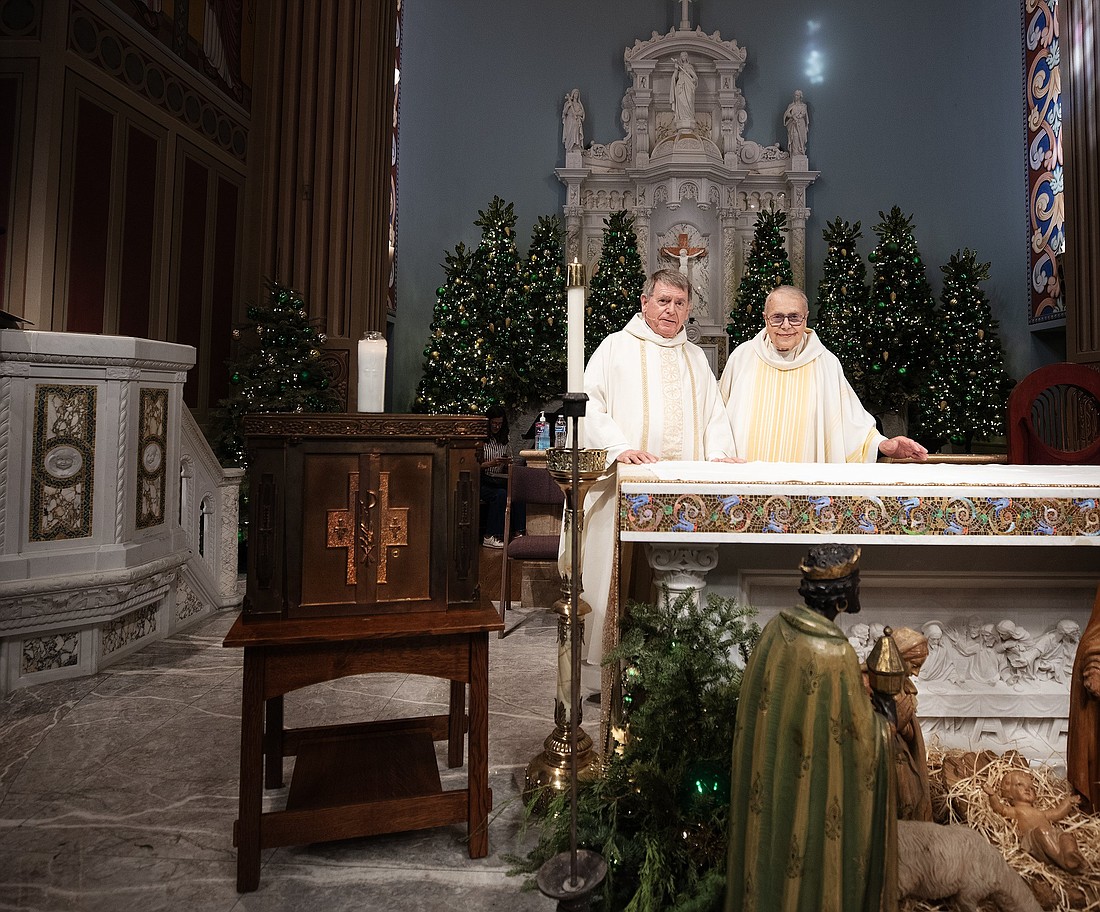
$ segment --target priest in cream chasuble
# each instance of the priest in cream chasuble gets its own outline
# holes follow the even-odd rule
[[[808,309],[804,293],[790,286],[780,286],[769,295],[765,305],[765,326],[757,336],[737,347],[727,361],[719,386],[731,423],[737,456],[747,461],[863,463],[875,461],[880,453],[889,457],[924,459],[928,450],[908,437],[887,438],[877,431],[874,418],[866,412],[845,376],[839,361],[805,325]]]
[[[716,382],[703,350],[688,341],[684,327],[690,313],[690,285],[680,272],[661,269],[649,279],[641,299],[641,312],[634,315],[624,329],[607,337],[594,352],[584,372],[584,388],[590,399],[581,425],[583,446],[607,449],[610,466],[618,462],[642,464],[665,460],[711,460],[732,457],[733,440]],[[617,480],[613,472],[594,486],[585,500],[582,545],[583,598],[593,608],[587,623],[586,661],[598,666],[604,652],[605,621],[612,634],[607,646],[617,642],[617,617],[606,614],[615,577],[618,531]]]

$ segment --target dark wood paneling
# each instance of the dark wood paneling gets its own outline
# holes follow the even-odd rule
[[[178,264],[176,307],[176,333],[174,341],[191,345],[200,350],[199,363],[202,363],[201,343],[202,339],[203,292],[205,277],[205,242],[208,213],[207,197],[209,176],[207,168],[193,159],[185,159],[182,185],[180,241]],[[189,374],[184,390],[184,402],[193,409],[198,406],[199,371],[194,369]]]
[[[211,300],[209,382],[208,406],[215,408],[219,400],[229,395],[229,371],[225,364],[230,357],[237,253],[237,228],[240,193],[237,185],[219,176],[217,184]]]
[[[0,309],[5,309],[7,278],[8,251],[11,240],[8,234],[10,223],[14,178],[14,150],[16,145],[19,86],[18,77],[7,76],[0,78]]]
[[[71,332],[100,333],[104,332],[104,320],[110,212],[114,116],[86,96],[77,101],[76,141],[74,146],[66,299],[66,329]]]
[[[131,124],[127,132],[123,234],[119,279],[118,332],[121,336],[149,337],[149,318],[151,306],[153,258],[157,200],[158,144],[155,138]]]

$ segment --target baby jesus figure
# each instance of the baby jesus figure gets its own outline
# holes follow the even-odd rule
[[[1041,862],[1058,866],[1074,875],[1087,867],[1073,836],[1056,828],[1053,824],[1068,815],[1079,803],[1079,796],[1070,793],[1055,809],[1042,809],[1035,806],[1036,794],[1034,776],[1026,770],[1016,769],[1008,772],[1001,778],[999,797],[991,784],[987,783],[982,787],[988,795],[991,808],[1007,819],[1015,822],[1022,846],[1028,853]]]

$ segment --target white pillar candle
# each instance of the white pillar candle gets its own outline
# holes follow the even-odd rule
[[[357,398],[357,407],[359,412],[384,412],[385,377],[387,350],[387,342],[379,332],[368,332],[358,341],[357,362],[357,375],[358,379]]]
[[[568,265],[567,312],[567,392],[583,392],[584,353],[585,281],[583,265],[574,258],[574,262]]]

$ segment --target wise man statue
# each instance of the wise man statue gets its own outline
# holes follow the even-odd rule
[[[854,649],[834,621],[837,612],[859,612],[858,546],[827,544],[812,548],[801,564],[803,605],[782,611],[766,625],[747,663],[742,682],[733,742],[726,911],[828,909],[837,912],[880,912],[897,909],[896,862],[896,810],[890,730],[887,719],[873,708]]]

